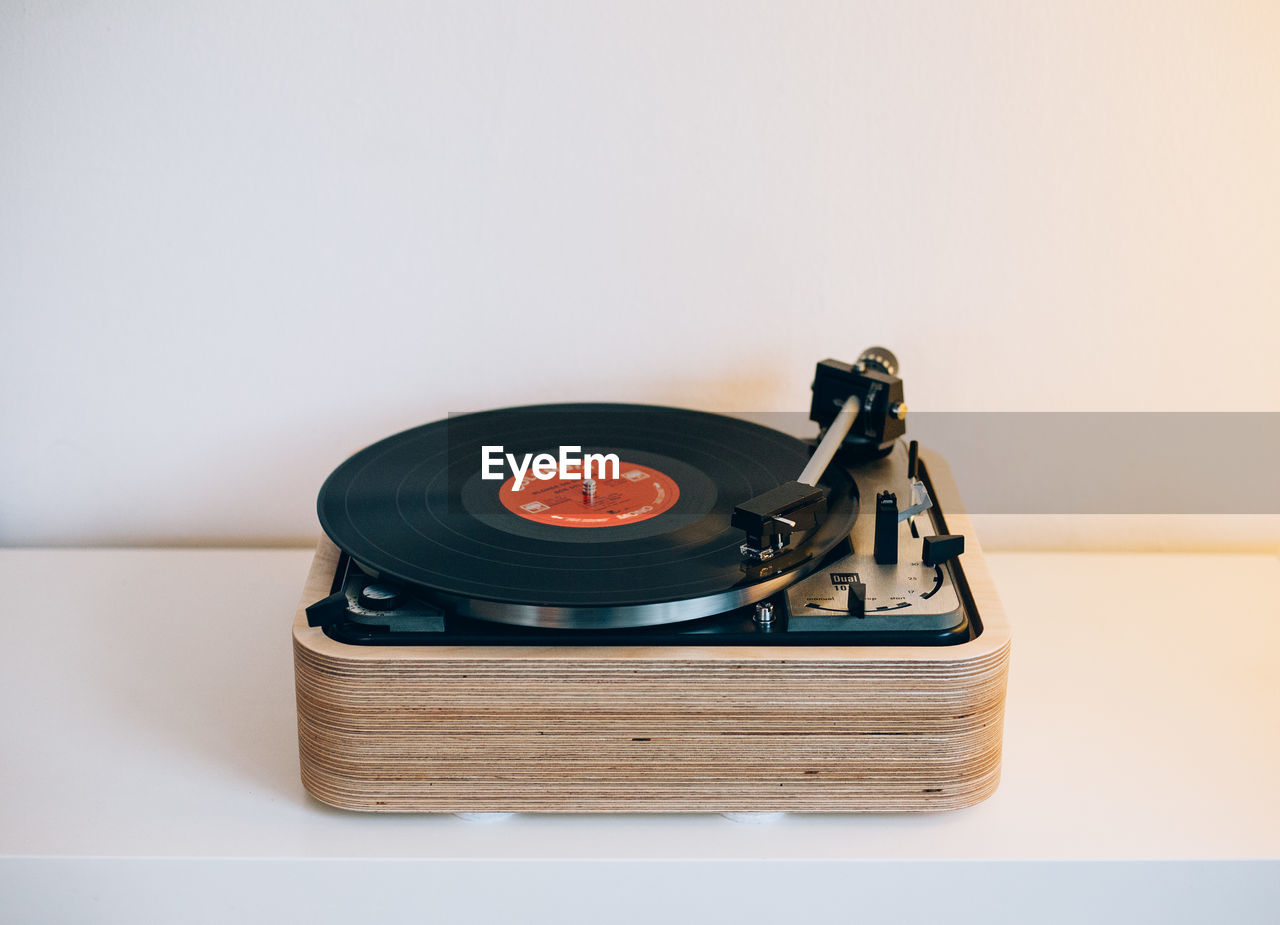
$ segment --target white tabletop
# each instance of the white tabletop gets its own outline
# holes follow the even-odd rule
[[[978,807],[940,815],[788,816],[749,826],[714,815],[515,816],[489,825],[447,816],[372,816],[333,810],[308,797],[299,784],[289,627],[311,554],[301,550],[0,550],[0,582],[7,599],[0,696],[0,921],[36,921],[144,919],[225,920],[227,913],[345,922],[374,904],[384,919],[417,920],[428,911],[468,910],[487,920],[553,921],[640,921],[680,914],[768,921],[840,910],[892,910],[909,920],[996,921],[1030,914],[1067,921],[1086,910],[1190,920],[1210,910],[1238,921],[1273,921],[1280,888],[1280,561],[1273,556],[993,553],[988,560],[1014,626],[1002,787]]]

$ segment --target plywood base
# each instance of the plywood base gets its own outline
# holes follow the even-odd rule
[[[451,812],[894,811],[944,810],[975,804],[998,786],[1010,631],[977,541],[942,461],[926,455],[930,480],[951,532],[966,534],[968,549],[960,561],[971,604],[984,627],[977,639],[953,647],[365,647],[340,644],[306,623],[304,606],[329,594],[339,550],[322,539],[293,625],[302,779],[310,793],[333,806],[358,810]]]

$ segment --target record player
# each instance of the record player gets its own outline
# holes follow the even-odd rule
[[[357,453],[337,468],[321,488],[317,510],[324,530],[293,626],[302,779],[309,792],[329,805],[358,810],[447,812],[914,811],[957,808],[983,800],[998,783],[1010,631],[945,462],[906,438],[906,404],[896,358],[885,348],[870,348],[852,364],[828,359],[817,365],[809,411],[819,435],[807,441],[739,418],[674,408],[598,403],[530,406],[455,416],[394,435]]]

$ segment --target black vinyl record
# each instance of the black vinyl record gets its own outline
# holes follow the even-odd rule
[[[730,417],[687,410],[623,404],[567,404],[524,407],[457,416],[399,433],[360,451],[336,469],[322,487],[318,501],[319,520],[328,536],[366,570],[413,586],[417,593],[463,615],[525,625],[583,628],[637,626],[699,618],[758,601],[814,570],[824,554],[849,536],[856,513],[856,489],[848,472],[834,465],[823,479],[829,510],[825,521],[808,535],[796,535],[790,550],[765,564],[745,565],[738,549],[745,535],[729,525],[733,507],[798,475],[811,455],[808,444],[778,431]],[[614,454],[619,460],[617,478],[596,476],[594,496],[584,493],[581,478],[516,481],[508,463],[497,478],[482,478],[482,448],[500,446],[519,461],[527,454],[557,454],[562,446],[579,446],[581,454]]]

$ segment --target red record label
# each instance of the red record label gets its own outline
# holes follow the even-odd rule
[[[672,508],[679,498],[679,489],[674,480],[654,468],[622,461],[619,466],[619,479],[596,478],[594,496],[588,499],[582,479],[562,479],[557,476],[540,480],[527,471],[520,491],[515,491],[515,476],[505,481],[499,491],[499,500],[508,510],[521,517],[537,523],[577,528],[612,527],[641,522],[657,516]]]

